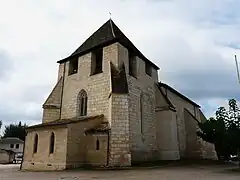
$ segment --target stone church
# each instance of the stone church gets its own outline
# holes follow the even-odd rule
[[[78,48],[68,57],[59,61],[58,79],[55,86],[43,105],[43,115],[41,124],[28,127],[24,149],[24,156],[21,169],[30,170],[60,170],[78,167],[85,165],[110,167],[117,166],[129,166],[138,162],[162,160],[196,159],[207,158],[211,159],[216,158],[215,150],[212,145],[202,141],[196,136],[197,122],[206,120],[199,105],[168,85],[159,81],[158,74],[159,67],[143,55],[123,33],[110,18]]]

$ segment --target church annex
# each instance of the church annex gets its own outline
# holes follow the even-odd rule
[[[168,85],[159,81],[158,76],[159,67],[145,57],[110,19],[95,32],[78,48],[68,57],[59,61],[58,79],[55,86],[43,106],[43,112],[42,123],[27,128],[22,169],[29,170],[60,170],[77,167],[84,165],[101,166],[109,167],[114,166],[131,166],[131,163],[156,160],[176,160],[188,158],[198,159],[203,158],[216,158],[213,146],[200,140],[196,135],[197,121],[206,120],[200,109],[200,106]]]

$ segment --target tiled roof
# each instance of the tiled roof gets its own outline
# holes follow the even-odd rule
[[[75,123],[77,122],[89,120],[99,118],[103,118],[104,115],[98,115],[96,116],[88,116],[78,117],[67,119],[62,119],[49,122],[36,125],[30,126],[26,129],[28,130],[29,129],[33,129],[41,127],[54,126],[62,125],[66,125],[71,123]]]
[[[82,45],[78,48],[68,57],[59,61],[58,62],[58,63],[62,63],[67,61],[72,58],[78,55],[79,56],[85,54],[89,52],[95,48],[102,47],[109,45],[113,43],[118,42],[135,53],[135,54],[141,58],[145,61],[151,64],[155,69],[159,69],[159,67],[145,57],[133,44],[123,33],[116,25],[111,19],[105,23],[87,39]]]
[[[110,131],[109,123],[107,122],[102,122],[100,125],[94,128],[89,129],[84,132],[87,134],[89,134],[101,132],[106,132]]]
[[[167,89],[177,95],[183,99],[196,106],[197,107],[201,107],[196,103],[194,102],[184,95],[179,92],[168,85],[164,83],[160,82],[158,83],[159,87],[163,87]]]
[[[14,137],[9,137],[1,139],[0,140],[0,144],[18,144],[16,143],[23,144],[24,142],[24,141],[18,138]]]
[[[62,92],[63,81],[63,77],[61,77],[58,81],[57,83],[50,94],[46,100],[43,105],[43,108],[49,108],[60,109],[61,100]],[[53,97],[55,98],[52,98]]]

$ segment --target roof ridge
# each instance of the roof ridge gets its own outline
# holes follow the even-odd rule
[[[112,32],[113,37],[116,38],[113,27],[112,23],[112,19],[110,17],[110,20],[109,20]]]
[[[63,59],[58,61],[58,63],[63,63],[78,55],[79,56],[83,55],[90,52],[91,51],[95,48],[100,47],[104,47],[114,43],[118,42],[122,45],[128,49],[132,50],[135,54],[148,63],[150,63],[154,68],[158,70],[160,68],[152,62],[141,53],[135,46],[131,41],[120,29],[114,22],[112,19],[110,19],[106,22],[99,28],[76,49],[71,55]]]

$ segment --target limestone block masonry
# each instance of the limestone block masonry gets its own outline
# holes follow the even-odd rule
[[[36,131],[32,131],[28,132],[26,139],[24,157],[24,161],[22,167],[23,170],[64,170],[66,167],[66,162],[67,140],[68,137],[67,134],[67,128],[60,128],[56,129],[43,129]],[[52,132],[55,134],[55,146],[56,148],[54,153],[53,154],[49,154],[50,136]],[[36,134],[38,135],[39,139],[38,144],[38,148],[37,153],[34,153],[33,150],[34,138]]]
[[[23,165],[23,169],[34,170],[61,170],[88,164],[102,166],[130,166],[136,162],[163,160],[176,160],[190,156],[197,156],[201,155],[207,157],[213,150],[210,146],[201,142],[197,142],[195,119],[200,120],[199,106],[178,92],[166,86],[160,86],[158,79],[158,67],[146,58],[130,41],[110,19],[90,37],[70,56],[60,61],[56,85],[43,105],[42,129],[36,126],[29,129],[26,139]],[[54,146],[54,151],[49,151],[50,143],[51,133],[55,134]],[[38,134],[38,150],[32,150]],[[89,122],[91,117],[98,117],[101,115],[99,120]],[[71,124],[70,120],[77,120],[79,124]],[[107,125],[106,130],[98,127],[103,124]],[[97,74],[91,73],[95,67]],[[82,97],[80,92],[84,92],[84,97]],[[90,128],[91,134],[87,133]],[[133,63],[130,67],[129,61]],[[209,147],[205,151],[204,147]]]
[[[111,115],[112,119],[111,127],[110,146],[110,159],[109,166],[130,166],[131,164],[131,156],[129,146],[129,128],[128,103],[128,95],[111,94],[110,100],[112,103]]]
[[[91,70],[91,58],[92,54],[90,53],[79,57],[79,62],[78,73],[68,76],[69,63],[67,62],[65,73],[63,94],[62,105],[62,110],[61,117],[62,119],[67,118],[71,118],[77,116],[78,107],[79,103],[77,101],[79,92],[83,89],[87,92],[88,100],[87,109],[87,113],[89,116],[101,114],[104,114],[105,122],[109,120],[108,115],[109,117],[109,109],[108,105],[110,90],[110,69],[109,62],[111,58],[114,58],[114,56],[117,52],[116,46],[117,45],[113,44],[103,48],[103,72],[95,75],[90,76]],[[59,73],[63,73],[63,71],[59,69]]]

